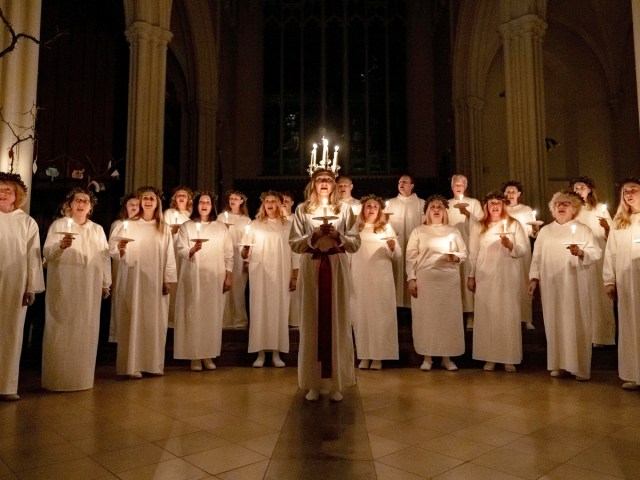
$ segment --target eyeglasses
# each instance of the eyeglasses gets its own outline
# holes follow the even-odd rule
[[[73,202],[81,204],[89,204],[91,203],[90,199],[73,198]]]
[[[503,202],[501,201],[488,201],[487,204],[489,206],[494,206],[503,205]]]
[[[563,201],[565,202],[555,202],[555,207],[563,207],[567,208],[572,206],[572,203],[567,201]]]

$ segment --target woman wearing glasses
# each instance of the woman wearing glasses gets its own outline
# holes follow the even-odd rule
[[[47,262],[47,281],[46,310],[42,360],[42,385],[45,389],[57,391],[73,391],[89,389],[93,387],[99,333],[101,298],[108,298],[111,279],[110,259],[107,241],[103,228],[89,219],[97,200],[91,191],[81,188],[75,188],[67,196],[62,208],[63,217],[54,221],[49,229],[42,251]]]
[[[591,375],[592,329],[593,314],[588,297],[601,294],[602,282],[597,276],[596,263],[603,255],[590,228],[574,219],[582,207],[582,200],[576,193],[568,191],[561,191],[554,194],[548,206],[555,220],[541,229],[535,245],[529,276],[530,280],[529,291],[532,296],[538,286],[540,290],[547,341],[547,367],[553,377],[559,377],[568,372],[581,381],[589,380]]]

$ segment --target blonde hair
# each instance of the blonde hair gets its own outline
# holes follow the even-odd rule
[[[0,172],[0,184],[3,183],[13,186],[15,193],[16,201],[15,199],[14,208],[20,208],[24,203],[27,197],[27,187],[21,178],[19,174],[17,174],[6,172]]]
[[[510,227],[517,221],[512,217],[508,215],[506,206],[507,208],[508,201],[503,193],[497,192],[491,192],[487,194],[483,200],[483,217],[480,223],[482,226],[480,234],[486,233],[489,229],[491,223],[487,205],[490,200],[497,200],[501,201],[503,206],[501,216],[501,220],[507,220],[507,226]]]
[[[617,211],[613,219],[614,229],[625,229],[631,227],[631,216],[633,213],[631,208],[625,200],[623,192],[625,184],[633,183],[640,188],[640,177],[629,177],[624,179],[618,184],[620,195],[620,199]]]
[[[286,221],[286,218],[282,212],[283,197],[281,193],[271,190],[264,192],[260,195],[261,204],[256,215],[256,220],[263,222],[267,222],[269,218],[265,208],[265,200],[269,197],[275,197],[277,205],[276,217],[283,225]]]
[[[314,172],[304,191],[305,199],[303,210],[307,213],[312,213],[317,209],[324,205],[320,202],[315,189],[317,178],[322,175],[331,177],[333,181],[334,187],[330,195],[327,203],[327,207],[332,214],[339,214],[341,202],[336,186],[336,175],[330,170],[321,169]]]
[[[248,198],[243,192],[235,190],[230,190],[225,193],[226,204],[222,210],[222,212],[227,211],[231,212],[231,209],[229,201],[230,196],[233,195],[239,196],[243,201],[239,208],[241,216],[249,216],[249,213],[247,205]]]
[[[578,215],[583,205],[583,201],[581,197],[576,193],[572,191],[566,190],[562,190],[555,193],[552,197],[548,205],[550,211],[555,219],[555,204],[560,201],[569,201],[574,208],[576,212],[574,218]]]
[[[75,198],[77,194],[84,194],[89,197],[89,201],[90,209],[86,217],[88,219],[90,218],[93,212],[94,208],[97,203],[97,199],[91,190],[80,187],[75,187],[67,194],[60,209],[60,213],[62,217],[70,216],[71,212],[71,204]]]
[[[187,205],[187,210],[190,216],[193,210],[194,200],[194,192],[187,186],[182,185],[173,189],[172,194],[170,201],[170,208],[177,209],[176,196],[179,191],[183,191],[187,194],[188,198]]]
[[[423,213],[425,214],[425,219],[424,224],[428,225],[432,224],[431,220],[428,214],[428,209],[430,204],[437,201],[441,202],[444,208],[443,225],[448,225],[449,223],[448,214],[447,210],[449,205],[447,199],[443,196],[438,194],[434,194],[427,198],[425,202]]]
[[[360,199],[362,206],[357,218],[358,223],[357,225],[358,231],[362,231],[366,223],[364,215],[364,210],[365,204],[369,201],[373,201],[379,204],[379,211],[374,223],[373,228],[374,233],[384,233],[387,225],[386,216],[383,212],[385,205],[384,199],[374,194],[370,194]]]

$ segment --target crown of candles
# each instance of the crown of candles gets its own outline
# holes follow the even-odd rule
[[[311,154],[311,160],[307,171],[311,177],[316,170],[331,170],[337,177],[340,167],[338,164],[338,153],[339,147],[335,145],[333,159],[329,159],[329,149],[328,145],[329,141],[324,136],[322,139],[322,157],[320,161],[317,160],[317,153],[318,145],[314,142]]]

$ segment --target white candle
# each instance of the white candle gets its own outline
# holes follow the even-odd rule
[[[385,234],[387,237],[391,237],[392,235],[391,228],[390,224],[386,224],[385,229]]]
[[[73,219],[69,218],[67,220],[67,227],[68,231],[70,231],[72,226],[72,220]]]
[[[455,235],[451,234],[448,236],[449,244],[449,252],[452,253],[453,253],[453,244],[454,236]]]
[[[322,199],[323,211],[323,216],[326,217],[327,217],[327,199]]]
[[[459,196],[459,201],[460,203],[463,199],[463,195],[461,193]]]
[[[322,164],[323,168],[327,168],[328,158],[328,139],[327,139],[323,137],[322,142],[323,140],[323,155]]]
[[[129,223],[126,219],[123,223],[123,231],[125,235],[126,236],[128,232]]]
[[[337,146],[336,145],[334,150],[333,165],[333,170],[336,171],[337,164],[338,160],[338,153],[339,147]]]
[[[536,220],[536,214],[537,214],[536,210],[533,210],[532,213],[534,223]]]
[[[250,230],[250,226],[248,225],[246,225],[245,230],[245,234],[248,235]]]
[[[316,160],[317,148],[317,144],[314,143],[313,146],[311,157],[311,165],[312,167],[316,167]]]
[[[389,201],[387,201],[389,200],[385,201],[385,210],[388,210],[389,206]]]
[[[503,233],[507,233],[507,220],[505,219],[502,220],[503,228]]]
[[[226,210],[224,213],[225,223],[228,223],[228,213]]]
[[[572,243],[575,244],[575,238],[576,228],[577,228],[575,224],[572,224],[571,227],[572,239]]]
[[[605,215],[607,211],[607,207],[606,203],[602,203],[604,204],[601,204],[601,211],[603,216]]]
[[[197,236],[198,240],[200,238],[200,234],[201,224],[199,221],[198,223],[196,223]]]
[[[176,212],[174,212],[174,225],[178,224],[178,213]]]

